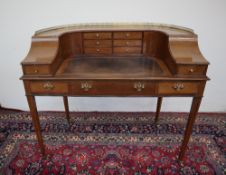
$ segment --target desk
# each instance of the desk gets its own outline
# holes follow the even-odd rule
[[[156,112],[155,122],[158,122],[163,97],[193,97],[191,108],[178,160],[182,160],[186,150],[192,130],[193,125],[201,102],[206,82],[208,78],[206,74],[208,63],[202,55],[198,47],[197,36],[191,29],[175,26],[151,24],[138,24],[134,25],[128,24],[98,24],[94,25],[90,24],[85,25],[78,25],[62,26],[41,30],[34,34],[30,50],[28,54],[22,63],[23,73],[22,79],[24,83],[25,91],[30,109],[33,123],[42,154],[45,155],[45,149],[41,133],[38,113],[35,100],[35,96],[62,96],[64,103],[67,120],[70,122],[68,100],[68,96],[89,96],[142,97],[158,97]]]

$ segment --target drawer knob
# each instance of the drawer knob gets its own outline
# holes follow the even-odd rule
[[[134,88],[138,91],[143,91],[141,90],[145,88],[145,84],[141,82],[138,82],[134,83]]]
[[[44,82],[43,88],[47,90],[50,90],[54,89],[54,85],[51,83],[50,82],[46,82],[45,84]]]
[[[96,34],[97,39],[100,35],[99,33],[96,33]]]
[[[100,49],[96,49],[97,52],[100,52]]]
[[[96,45],[100,45],[100,42],[98,41],[97,40]]]
[[[127,46],[130,44],[128,40],[126,43]]]
[[[126,33],[126,37],[129,37],[130,35],[130,33]]]
[[[92,86],[90,83],[86,82],[82,82],[81,85],[81,89],[83,89],[85,91],[90,91],[88,90],[92,88]]]
[[[191,68],[189,71],[191,73],[195,72],[193,71],[195,70]]]
[[[34,71],[34,73],[38,73],[39,72],[36,68]]]
[[[179,91],[184,89],[184,85],[181,83],[177,83],[173,86],[173,90],[174,89],[177,91]]]

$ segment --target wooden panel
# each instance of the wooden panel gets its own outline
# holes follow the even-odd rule
[[[86,54],[112,54],[112,48],[84,48],[85,55]]]
[[[114,46],[125,46],[123,47],[128,46],[126,47],[131,46],[141,46],[142,44],[142,40],[114,40],[113,43]]]
[[[84,40],[84,47],[112,47],[112,40]]]
[[[116,39],[142,39],[142,32],[114,32],[113,34],[113,38]]]
[[[178,81],[180,82],[161,82],[159,83],[158,92],[160,94],[173,94],[171,95],[176,94],[193,94],[197,93],[198,89],[198,84],[193,82],[182,82]]]
[[[34,82],[30,82],[30,89],[31,93],[44,94],[61,94],[68,93],[68,84],[64,82],[47,81],[32,81]]]
[[[50,71],[48,65],[25,65],[23,66],[24,74],[27,75],[41,75],[50,74]]]
[[[205,75],[206,71],[206,67],[208,66],[190,65],[179,65],[178,68],[178,74],[189,75]]]
[[[114,47],[113,49],[113,53],[118,54],[140,54],[141,52],[141,47]]]
[[[87,80],[89,81],[79,81],[71,83],[70,88],[70,93],[74,95],[107,95],[114,96],[112,95],[134,96],[138,96],[153,95],[155,92],[155,83],[151,82],[139,81],[91,81]]]
[[[111,39],[112,37],[112,33],[110,32],[87,32],[89,33],[84,33],[83,36],[84,39]]]

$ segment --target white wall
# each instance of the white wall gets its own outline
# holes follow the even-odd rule
[[[207,84],[205,95],[200,111],[226,111],[226,53],[226,0],[172,0],[168,1],[164,0],[37,0],[0,0],[0,102],[2,106],[27,110],[28,108],[25,96],[22,82],[19,78],[22,74],[20,63],[27,53],[30,47],[31,41],[31,37],[36,30],[57,25],[76,23],[95,22],[152,22],[174,24],[192,28],[198,34],[200,48],[203,54],[211,64],[209,67],[208,74],[211,79]],[[74,98],[70,98],[71,109],[79,111],[89,110],[108,111],[112,110],[123,111],[147,111],[155,109],[156,98]],[[191,100],[186,98],[165,98],[163,105],[163,111],[188,111]],[[39,110],[63,110],[62,98],[56,97],[54,98],[44,97],[37,98]]]

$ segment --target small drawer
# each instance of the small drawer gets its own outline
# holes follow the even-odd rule
[[[89,33],[84,33],[83,36],[84,39],[111,39],[112,37],[112,33],[110,32],[87,32]]]
[[[178,74],[187,75],[205,75],[206,73],[207,66],[202,65],[198,66],[200,65],[179,65],[178,68]]]
[[[114,46],[119,47],[125,47],[134,46],[132,47],[137,46],[141,46],[142,45],[142,41],[140,40],[114,40],[113,43]]]
[[[84,48],[84,53],[87,54],[112,54],[112,48]]]
[[[148,82],[142,81],[92,81],[86,80],[88,81],[83,80],[85,81],[80,81],[71,83],[70,86],[70,94],[77,95],[104,95],[113,96],[117,95],[130,96],[138,96],[153,95],[155,92],[155,83]]]
[[[30,89],[31,93],[42,94],[63,94],[68,93],[68,84],[64,82],[42,81],[32,81],[34,82],[30,82]]]
[[[24,65],[23,68],[24,74],[27,75],[46,75],[50,74],[49,67],[46,65]]]
[[[110,40],[84,40],[84,47],[112,47],[112,41]]]
[[[170,94],[168,95],[175,94],[194,94],[198,92],[198,85],[195,81],[194,83],[190,82],[160,82],[158,88],[158,93],[161,94]]]
[[[141,47],[114,47],[113,49],[113,53],[118,54],[141,54]]]
[[[114,32],[113,34],[113,38],[116,39],[142,39],[142,32]]]

